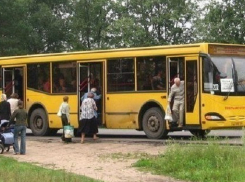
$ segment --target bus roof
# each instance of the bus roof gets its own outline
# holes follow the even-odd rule
[[[100,50],[78,51],[71,52],[53,53],[39,54],[35,54],[16,56],[0,57],[1,65],[8,64],[17,64],[33,62],[61,61],[74,60],[79,60],[100,59],[118,57],[144,56],[159,55],[176,55],[176,48],[179,54],[192,54],[196,53],[197,54],[201,52],[208,53],[208,45],[227,46],[238,46],[245,47],[245,45],[235,44],[208,43],[197,43],[195,44],[190,44],[170,45],[154,46],[146,47],[124,48],[114,49]],[[122,56],[122,52],[128,53]],[[14,62],[9,63],[9,60],[13,60]],[[141,52],[144,51],[144,53]]]

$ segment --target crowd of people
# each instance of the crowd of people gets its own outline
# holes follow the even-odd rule
[[[23,102],[18,98],[18,94],[13,93],[8,100],[6,94],[1,94],[0,111],[0,123],[1,125],[6,122],[9,122],[8,126],[14,123],[14,155],[20,154],[25,155],[26,151],[26,137],[27,117],[27,113],[23,106]],[[98,110],[96,102],[101,99],[101,95],[96,93],[97,89],[93,87],[90,91],[84,94],[81,98],[80,115],[79,122],[78,135],[81,136],[81,143],[85,143],[85,136],[89,134],[92,135],[94,140],[97,140],[98,127],[97,122],[98,115],[97,110]],[[172,100],[173,102],[174,100],[172,109],[173,119],[178,122],[178,126],[181,127],[183,126],[184,114],[184,81],[180,81],[180,78],[175,78],[168,98],[169,106]],[[69,99],[69,96],[64,96],[63,101],[60,106],[59,110],[61,119],[62,127],[70,125],[70,107],[68,103]],[[62,141],[67,142],[71,142],[71,138],[66,138],[63,129]],[[19,135],[21,136],[20,144],[20,148],[19,146],[18,139]]]
[[[7,126],[15,125],[14,126],[14,154],[16,155],[18,154],[25,155],[26,151],[26,137],[27,117],[27,113],[23,106],[23,103],[19,98],[18,94],[14,93],[13,93],[8,100],[6,94],[2,94],[1,96],[0,109],[0,116],[1,132],[5,130],[7,128],[2,124],[7,123],[6,127]],[[20,143],[20,148],[19,145],[18,139],[20,133],[21,138]]]

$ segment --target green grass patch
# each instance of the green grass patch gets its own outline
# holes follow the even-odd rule
[[[211,142],[206,145],[184,145],[174,144],[170,146],[166,149],[165,153],[159,155],[140,159],[134,166],[142,168],[144,170],[151,171],[156,174],[165,175],[180,179],[185,180],[196,182],[245,182],[245,148],[236,146],[220,145],[215,142]]]
[[[0,156],[0,182],[6,182],[4,181],[13,182],[21,182],[25,181],[42,182],[94,182],[98,182],[100,181],[96,180],[80,175],[78,175],[66,172],[63,170],[59,170],[47,169],[42,167],[36,166],[32,164],[23,162],[19,162],[14,159],[2,156]]]

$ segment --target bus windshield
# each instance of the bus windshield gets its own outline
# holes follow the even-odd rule
[[[245,93],[245,73],[243,69],[245,62],[245,58],[243,57],[238,57],[218,56],[211,56],[211,62],[206,60],[205,59],[203,63],[204,73],[203,77],[204,79],[204,91],[213,91],[217,95],[224,95],[228,93],[231,95],[244,95]]]

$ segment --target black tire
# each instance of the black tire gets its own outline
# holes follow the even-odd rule
[[[49,129],[48,121],[46,113],[43,109],[39,108],[35,110],[34,110],[31,115],[30,120],[30,127],[32,131],[32,133],[36,136],[43,136],[48,135],[50,130]]]
[[[196,130],[189,130],[191,134],[198,138],[206,138],[207,134],[211,131],[209,130],[202,130],[198,129]]]
[[[143,124],[143,129],[147,137],[153,139],[157,139],[164,138],[167,136],[168,132],[168,130],[166,130],[166,121],[164,120],[164,116],[162,111],[159,108],[155,107],[154,107],[147,110],[143,117],[142,126]]]
[[[3,144],[0,144],[0,153],[1,155],[4,151],[4,148]]]

